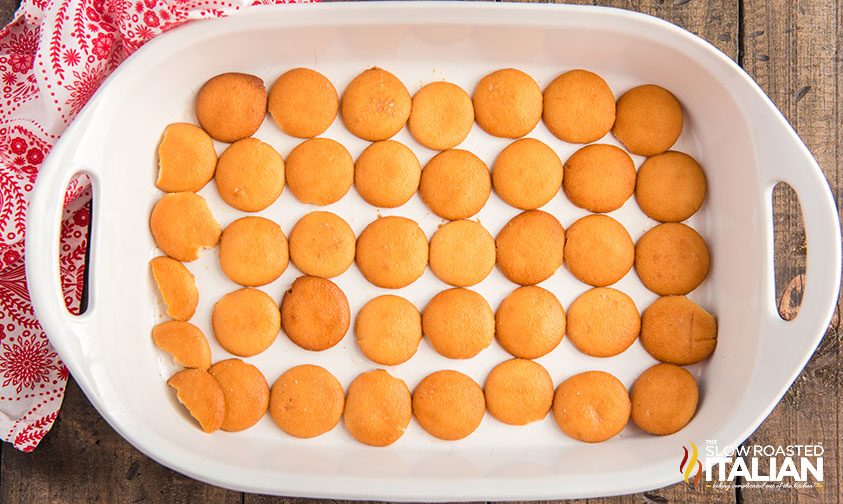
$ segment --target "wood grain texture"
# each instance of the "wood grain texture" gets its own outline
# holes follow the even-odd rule
[[[0,0],[0,26],[3,26],[9,23],[13,18],[16,10],[19,4],[19,0]]]
[[[33,453],[21,453],[4,442],[2,448],[2,467],[0,471],[0,495],[3,503],[130,503],[137,502],[171,504],[193,502],[228,504],[240,504],[242,494],[201,483],[163,467],[145,456],[124,440],[108,425],[90,404],[76,384],[70,380],[62,409],[55,426]]]
[[[707,40],[731,58],[736,60],[738,51],[738,34],[739,4],[738,0],[575,0],[502,0],[527,3],[550,3],[605,6],[640,12],[667,20]]]
[[[840,207],[841,159],[843,104],[843,58],[841,49],[843,2],[827,0],[793,2],[786,0],[614,0],[610,1],[578,1],[570,3],[606,5],[634,10],[661,17],[705,38],[730,57],[742,63],[790,119],[821,164],[834,189]],[[296,504],[307,499],[269,497],[222,490],[179,475],[150,460],[124,441],[103,421],[71,381],[58,422],[35,452],[23,455],[4,443],[0,463],[0,496],[3,502],[151,502],[264,503]],[[841,380],[841,339],[838,314],[818,352],[784,400],[749,441],[762,444],[822,442],[826,448],[825,466],[826,484],[822,492],[691,491],[682,484],[637,495],[570,502],[614,504],[651,503],[754,503],[805,502],[840,503],[839,490],[841,479],[840,403],[843,399]],[[775,209],[777,290],[783,312],[793,317],[801,299],[805,243],[797,199],[787,187],[776,190]],[[17,0],[0,0],[0,19],[11,19]]]

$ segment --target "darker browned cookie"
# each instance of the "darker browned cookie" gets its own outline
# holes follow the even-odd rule
[[[296,279],[288,291],[284,294],[281,305],[281,325],[284,331],[293,342],[306,350],[321,351],[333,347],[346,335],[350,324],[350,309],[346,296],[338,286],[329,280],[319,277],[303,276]]]
[[[202,128],[214,139],[230,143],[253,135],[258,129],[263,121],[267,108],[267,93],[262,79],[253,75],[238,73],[226,73],[216,76],[207,81],[198,92],[195,103],[195,114]]]

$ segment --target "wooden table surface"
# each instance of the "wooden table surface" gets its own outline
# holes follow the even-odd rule
[[[640,11],[668,20],[708,40],[745,69],[781,109],[817,159],[832,187],[840,209],[843,167],[843,2],[831,0],[621,0],[586,2]],[[0,456],[0,489],[3,502],[64,502],[257,503],[304,501],[300,499],[265,497],[226,490],[194,481],[159,465],[130,446],[105,423],[71,379],[58,421],[34,453],[23,454],[4,442]],[[843,376],[839,307],[819,349],[776,409],[747,442],[761,444],[822,444],[825,448],[825,484],[822,489],[796,490],[707,490],[697,493],[680,484],[641,494],[587,501],[605,503],[734,503],[739,504],[804,502],[837,503],[843,501],[841,479],[841,421],[843,417]],[[801,299],[806,247],[797,198],[788,186],[775,192],[776,265],[780,310],[784,317],[794,317]],[[0,0],[0,22],[10,21],[18,0]]]

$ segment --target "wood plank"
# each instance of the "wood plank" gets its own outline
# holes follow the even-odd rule
[[[607,6],[640,12],[667,20],[707,40],[731,58],[736,60],[738,51],[738,0],[577,0],[501,0],[528,3],[551,3]]]
[[[10,22],[13,18],[15,12],[19,5],[19,0],[0,0],[0,26],[4,26]]]
[[[841,134],[840,119],[843,115],[843,101],[840,97],[842,75],[839,60],[843,37],[840,24],[843,19],[843,6],[832,1],[792,2],[785,0],[747,0],[744,5],[742,31],[745,35],[744,66],[785,114],[818,160],[833,188],[840,208],[841,167]],[[821,442],[826,449],[824,464],[825,481],[823,489],[776,490],[744,489],[739,493],[743,502],[808,502],[841,503],[841,449],[839,429],[841,414],[839,405],[843,398],[839,317],[840,307],[838,312],[819,349],[783,400],[747,443],[757,444],[798,444]],[[797,312],[804,286],[805,256],[805,238],[797,196],[791,188],[781,187],[776,190],[774,201],[774,220],[777,243],[776,272],[780,311],[784,318],[793,318]]]
[[[71,379],[57,423],[33,453],[21,453],[5,442],[2,447],[1,491],[2,502],[11,503],[47,502],[55,503],[101,502],[105,503],[136,502],[171,504],[198,502],[240,504],[241,494],[198,482],[168,469],[149,459],[116,434],[89,403],[75,383]]]

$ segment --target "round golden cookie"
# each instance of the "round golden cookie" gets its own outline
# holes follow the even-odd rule
[[[248,357],[256,355],[267,349],[275,340],[281,328],[281,316],[277,306],[271,297],[262,291],[250,288],[243,288],[225,295],[214,305],[212,313],[212,325],[215,336],[218,342],[226,351],[241,357]]]
[[[485,163],[473,154],[465,150],[451,149],[438,154],[427,163],[421,174],[419,193],[424,202],[434,214],[448,220],[466,219],[478,213],[486,203],[491,192],[491,176]]]
[[[287,239],[278,224],[266,218],[255,216],[247,216],[236,220],[227,226],[221,237],[219,247],[219,258],[221,269],[230,280],[245,286],[258,286],[267,284],[275,280],[287,269],[289,256]]]
[[[416,92],[412,99],[412,107],[408,124],[409,129],[414,138],[421,144],[428,148],[440,151],[450,149],[461,143],[468,135],[474,123],[474,108],[470,97],[460,86],[447,82],[434,82],[426,85]]]
[[[368,225],[358,237],[356,247],[356,260],[359,270],[369,282],[379,287],[397,289],[411,284],[423,274],[428,262],[428,244],[425,234],[414,220],[396,216],[388,216],[377,219]]]
[[[565,239],[565,230],[556,218],[542,210],[532,210],[521,213],[509,221],[496,236],[496,259],[499,270],[512,282],[523,285],[532,285],[548,279],[563,264]]]
[[[342,384],[326,369],[313,365],[299,365],[289,369],[280,376],[272,386],[270,395],[269,412],[275,423],[286,433],[299,438],[312,438],[332,430],[339,422],[343,412],[345,400]]]
[[[523,425],[543,419],[551,409],[554,392],[553,382],[549,374],[543,366],[533,361],[515,358],[498,364],[489,374],[484,385],[484,393],[487,408],[491,415],[501,422],[512,425]]]
[[[373,67],[356,76],[347,86],[342,97],[341,106],[341,115],[346,128],[357,137],[370,141],[385,140],[393,136],[403,128],[411,113],[411,97],[406,87],[394,74],[377,67]]]
[[[253,426],[261,419],[268,410],[270,389],[267,380],[258,368],[239,359],[234,358],[220,361],[211,366],[208,371],[221,385],[225,398],[225,417],[221,426],[222,430],[232,432],[241,431]]]
[[[150,230],[157,246],[167,255],[179,261],[192,261],[198,258],[199,253],[202,249],[215,247],[220,238],[221,228],[204,199],[199,195],[189,192],[167,193],[155,204],[150,216]]]
[[[554,418],[559,427],[569,436],[580,441],[594,443],[608,440],[622,431],[629,420],[631,407],[629,395],[623,383],[611,374],[600,371],[588,371],[574,376],[559,384],[554,396],[553,409]]]
[[[197,192],[213,178],[217,160],[217,156],[212,139],[200,128],[192,124],[184,123],[173,123],[166,127],[158,147],[159,171],[156,186],[164,192],[179,192],[184,191]]]
[[[683,117],[682,108],[675,96],[665,89],[655,85],[642,85],[628,91],[619,98],[616,108],[616,119],[612,130],[614,135],[631,153],[646,156],[652,156],[667,151],[680,136],[683,126]]]
[[[290,235],[290,256],[294,264],[299,270],[308,275],[329,278],[337,276],[346,271],[354,261],[355,251],[355,236],[353,231],[347,223],[340,217],[330,212],[316,211],[306,215],[297,222]]]
[[[567,315],[567,335],[572,344],[583,353],[595,357],[608,357],[620,354],[630,347],[639,335],[641,327],[641,317],[633,300],[623,292],[612,288],[598,287],[585,292],[576,299],[569,307]]]
[[[680,152],[670,151],[649,158],[642,164],[638,171],[635,193],[637,203],[644,213],[657,221],[666,222],[680,222],[690,217],[701,207],[706,193],[706,178],[700,165],[692,157]]]
[[[611,129],[615,121],[615,98],[607,83],[597,74],[581,69],[577,69],[561,74],[546,87],[543,94],[543,119],[547,127],[557,138],[570,143],[591,143],[605,136]]]
[[[496,337],[498,341],[505,350],[514,356],[526,359],[534,359],[545,355],[557,347],[565,335],[566,327],[566,315],[561,303],[552,293],[538,286],[519,287],[508,295],[500,304],[495,315]]]
[[[532,77],[525,73],[516,69],[509,68],[496,71],[484,76],[474,89],[473,102],[476,122],[485,131],[494,136],[508,138],[518,138],[530,133],[538,123],[542,115],[542,93],[540,87]]]
[[[150,261],[150,268],[159,291],[167,308],[167,315],[176,320],[187,321],[194,315],[199,299],[199,294],[195,284],[195,277],[182,263],[166,256],[157,256]]]
[[[488,276],[495,264],[495,240],[479,222],[466,220],[448,222],[437,229],[430,241],[429,261],[431,270],[437,277],[447,284],[460,287],[470,286],[478,283]]]
[[[386,140],[371,144],[362,152],[356,161],[354,174],[354,184],[358,192],[365,201],[373,206],[383,208],[393,208],[403,205],[417,192],[421,175],[421,166],[415,154],[407,147],[399,142],[391,140]]]
[[[646,232],[638,241],[635,248],[635,269],[642,283],[651,291],[660,295],[683,295],[692,291],[703,282],[708,273],[710,265],[710,256],[706,242],[695,230],[683,224],[675,223],[665,223],[657,226]]]
[[[678,365],[690,365],[708,358],[714,351],[717,344],[717,322],[714,316],[698,305],[684,296],[666,296],[658,299],[642,313],[641,341],[643,346],[653,357],[660,361]]]
[[[153,341],[157,347],[171,354],[175,364],[187,368],[194,368],[206,370],[211,366],[211,350],[207,340],[202,331],[192,324],[183,321],[171,320],[156,325],[152,331]]]
[[[348,330],[350,322],[350,308],[346,297],[342,290],[332,282],[324,278],[312,276],[303,276],[296,279],[285,293],[281,303],[281,324],[288,337],[297,345],[307,350],[320,351],[333,347],[344,337]]]
[[[283,191],[285,182],[285,165],[281,156],[269,145],[255,138],[246,138],[231,145],[221,155],[216,169],[215,182],[221,198],[232,207],[247,212],[256,212],[264,209],[276,201]]]
[[[483,296],[471,290],[460,288],[453,288],[438,293],[429,302],[422,314],[422,327],[424,332],[434,349],[443,356],[454,359],[467,359],[473,357],[489,346],[494,338],[495,330],[494,314],[490,306]]]
[[[167,382],[168,386],[175,388],[178,401],[186,407],[192,417],[197,421],[204,432],[210,433],[220,429],[225,417],[225,398],[222,388],[215,378],[206,371],[199,369],[183,369],[170,377]]]
[[[305,68],[294,68],[281,75],[270,88],[268,99],[268,110],[275,122],[284,133],[299,138],[313,138],[323,133],[334,121],[338,112],[338,94],[332,83],[321,73]]]
[[[325,138],[314,138],[303,142],[294,148],[288,155],[285,167],[287,185],[298,200],[303,203],[318,205],[328,205],[341,199],[348,191],[353,183],[354,175],[354,162],[352,156],[343,145],[333,140]]]
[[[502,150],[493,165],[492,178],[496,193],[506,202],[517,209],[530,210],[538,208],[549,202],[559,191],[563,178],[563,164],[555,152],[549,146],[538,140],[530,138],[523,138],[512,143]]]
[[[424,378],[414,389],[412,397],[412,411],[416,419],[425,431],[440,439],[447,440],[458,440],[466,437],[476,430],[483,418],[485,411],[485,401],[482,389],[475,381],[465,374],[452,370],[441,370],[433,373]]]
[[[633,265],[635,253],[634,242],[622,224],[611,217],[604,215],[588,215],[577,220],[567,229],[564,255],[566,264],[573,275],[581,281],[593,286],[606,286],[617,282],[629,272]]]
[[[409,389],[403,380],[393,377],[383,369],[360,373],[348,387],[343,417],[345,425],[351,435],[358,441],[367,445],[381,447],[391,445],[403,435],[412,417],[412,402]]]
[[[631,197],[635,189],[636,175],[634,162],[628,154],[618,147],[606,144],[593,144],[580,148],[565,163],[563,185],[566,196],[575,205],[595,213],[604,213],[617,210]]]
[[[219,141],[231,143],[253,135],[259,128],[265,116],[267,107],[267,95],[263,80],[253,75],[238,73],[225,73],[216,76],[207,81],[198,92],[195,103],[195,114],[201,126],[210,136]]]
[[[414,305],[402,297],[391,295],[381,295],[367,302],[358,312],[355,322],[355,331],[357,343],[365,356],[377,363],[389,366],[400,364],[410,359],[417,351],[422,335],[421,315]]]
[[[645,432],[656,435],[668,435],[677,432],[686,426],[694,416],[698,404],[699,392],[697,383],[693,376],[685,369],[672,364],[657,364],[644,372],[636,381],[630,394],[632,406],[631,417],[634,423]]]

